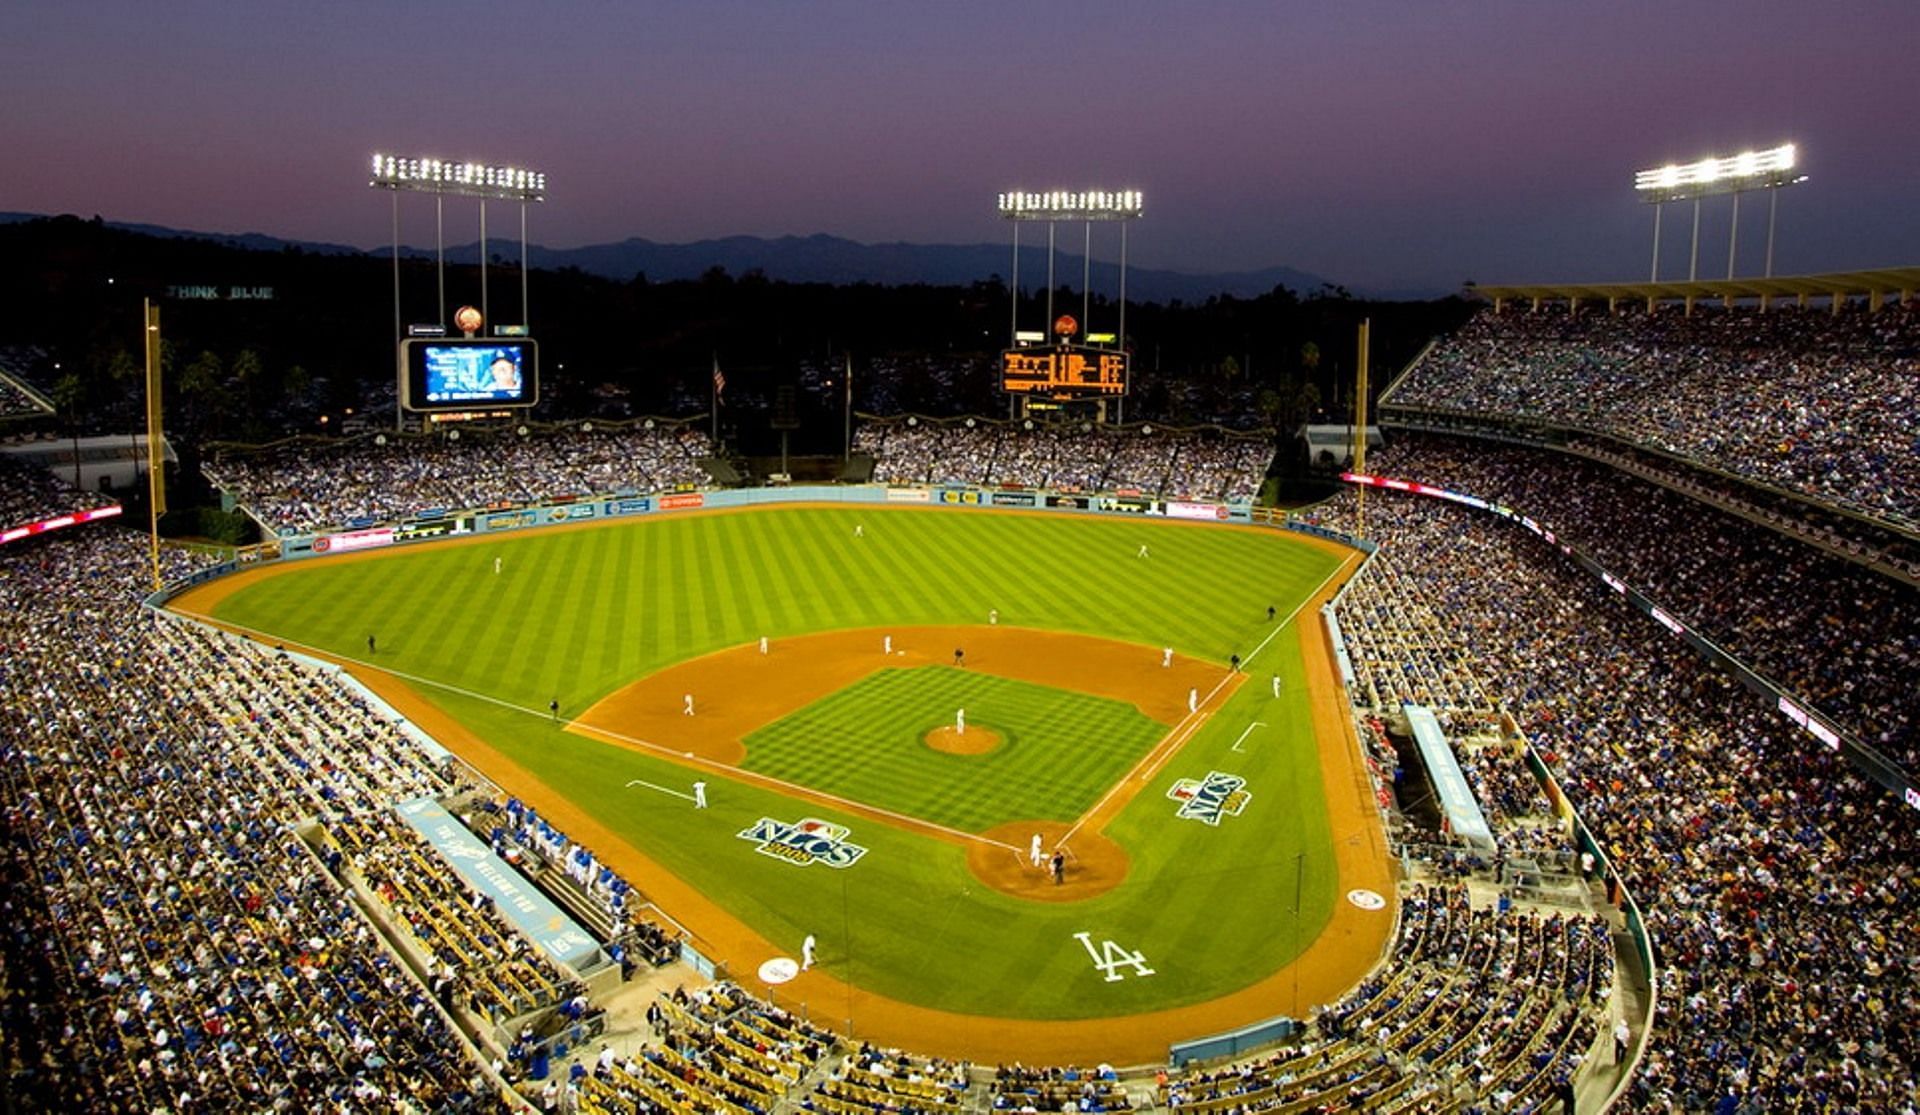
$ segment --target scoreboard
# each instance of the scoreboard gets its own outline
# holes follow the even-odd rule
[[[504,408],[531,408],[539,402],[539,386],[536,343],[529,338],[468,338],[412,338],[402,341],[399,363],[399,391],[402,407],[411,412],[457,412]]]
[[[1052,347],[1030,347],[1005,350],[1002,355],[1002,390],[1007,393],[1064,400],[1124,396],[1127,389],[1126,354],[1120,350],[1074,345],[1060,345]]]

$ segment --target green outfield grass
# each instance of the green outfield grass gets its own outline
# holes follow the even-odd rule
[[[958,829],[978,832],[1012,820],[1072,820],[1092,806],[1168,729],[1121,702],[938,665],[912,669],[884,669],[748,736],[747,769]],[[942,754],[921,742],[926,730],[951,724],[964,707],[970,731],[995,730],[1003,739],[996,751],[977,755]]]
[[[770,509],[738,514],[663,516],[581,530],[523,532],[475,543],[405,548],[360,562],[315,561],[235,593],[216,609],[221,620],[363,661],[368,634],[378,634],[378,665],[414,679],[423,695],[789,953],[812,932],[827,970],[885,996],[949,1010],[1018,1018],[1092,1018],[1206,1001],[1270,974],[1314,939],[1336,900],[1332,849],[1295,634],[1267,621],[1269,604],[1285,617],[1338,566],[1334,555],[1281,534],[1142,520],[871,507]],[[562,732],[546,720],[550,698],[573,713],[631,680],[696,655],[769,637],[888,625],[985,623],[990,607],[1008,624],[1100,635],[1222,662],[1237,652],[1254,675],[1107,829],[1131,859],[1127,881],[1096,899],[1059,905],[1027,903],[982,887],[967,871],[963,849],[855,814],[843,814],[754,785],[708,775],[711,809],[694,812],[683,799],[625,784],[685,785],[694,775],[670,761]],[[921,810],[953,809],[971,825],[1078,813],[974,788],[938,805],[967,770],[988,771],[997,756],[955,757],[937,774],[908,768],[873,780],[849,754],[813,774],[772,737],[750,744],[750,763],[871,803],[911,786]],[[811,815],[845,826],[867,853],[853,868],[801,867],[759,854],[737,835],[763,817],[792,822]],[[1177,818],[1167,788],[1215,769],[1248,779],[1247,809],[1215,827]],[[1073,934],[1084,931],[1145,953],[1156,975],[1106,983]],[[965,695],[971,722],[992,724],[1024,743],[1046,715],[1001,717],[988,692]],[[956,700],[936,691],[897,725],[911,736],[950,719]],[[867,697],[858,685],[796,715],[835,720]],[[1066,776],[1075,788],[1113,780],[1089,770]],[[1285,679],[1280,699],[1263,682],[1269,672]],[[869,700],[876,721],[899,711]]]

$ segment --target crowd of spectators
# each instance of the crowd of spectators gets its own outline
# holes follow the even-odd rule
[[[551,1083],[541,1105],[544,1110],[604,1112],[608,1115],[651,1115],[663,1111],[767,1115],[783,1102],[835,1045],[834,1036],[783,1009],[750,996],[735,985],[723,980],[690,993],[682,988],[657,999],[649,1013],[652,1039],[627,1058],[604,1047],[591,1068],[576,1064],[565,1084]],[[826,1094],[815,1091],[805,1101],[816,1105]]]
[[[1635,1111],[1920,1111],[1920,980],[1920,905],[1913,900],[1920,849],[1909,810],[1757,700],[1538,536],[1479,511],[1428,497],[1385,492],[1367,499],[1366,533],[1384,546],[1348,591],[1338,613],[1349,638],[1429,660],[1416,671],[1364,653],[1353,664],[1387,700],[1413,699],[1421,677],[1469,677],[1510,716],[1550,768],[1645,914],[1659,970],[1658,1012],[1625,1103]],[[1394,610],[1378,607],[1375,586],[1390,577],[1433,602],[1449,638],[1369,639],[1368,630],[1396,621]],[[1351,531],[1355,497],[1348,492],[1312,517],[1323,525]]]
[[[148,557],[139,535],[91,528],[0,555],[0,737],[9,937],[1,1011],[12,1096],[30,1109],[215,1111],[236,1110],[494,1110],[498,1096],[428,990],[390,951],[335,877],[298,837],[294,825],[438,787],[443,775],[407,740],[328,677],[245,643],[137,609]],[[169,553],[168,574],[180,576],[191,559]]]
[[[77,489],[51,471],[17,461],[5,453],[0,453],[0,531],[55,518],[77,511],[111,505],[115,501],[99,493]]]
[[[1483,441],[1403,435],[1369,462],[1378,473],[1476,496],[1528,515],[1747,665],[1783,686],[1910,772],[1920,769],[1920,588],[1865,564],[1647,481],[1568,454]],[[1405,672],[1424,668],[1414,656],[1388,656]]]
[[[1306,1040],[1268,1057],[1181,1074],[1162,1081],[1157,1101],[1173,1111],[1198,1115],[1212,1112],[1369,1110],[1398,1112],[1442,1109],[1474,1111],[1553,1110],[1547,1104],[1564,1096],[1601,1027],[1613,984],[1613,950],[1605,919],[1473,905],[1466,888],[1415,884],[1402,897],[1400,926],[1391,963],[1337,1003],[1316,1011]]]
[[[1634,307],[1613,315],[1598,306],[1573,315],[1560,306],[1483,312],[1433,350],[1382,403],[1454,413],[1521,418],[1599,432],[1914,529],[1920,526],[1920,306],[1905,303],[1872,312],[1854,305],[1837,313],[1788,306],[1763,312],[1696,305],[1690,315],[1670,306],[1650,315]]]
[[[48,412],[38,399],[12,377],[0,370],[0,419],[10,419],[45,416]]]
[[[569,496],[670,490],[700,484],[705,476],[696,462],[710,453],[709,438],[695,426],[585,424],[522,436],[516,429],[466,430],[427,436],[369,435],[345,441],[293,443],[249,452],[231,452],[203,465],[206,476],[274,529],[295,533],[335,528],[357,521],[394,521],[427,509],[456,510]]]
[[[880,483],[1032,486],[1072,492],[1132,490],[1180,499],[1250,501],[1258,492],[1273,457],[1273,446],[1263,438],[1145,426],[1128,427],[1035,425],[1032,429],[1010,423],[972,419],[948,423],[890,421],[865,424],[856,432],[855,450],[872,455],[876,462],[874,479]]]

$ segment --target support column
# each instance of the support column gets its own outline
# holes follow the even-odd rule
[[[1696,197],[1693,201],[1692,236],[1688,281],[1693,283],[1697,278],[1698,244],[1700,217],[1700,199]]]
[[[1740,191],[1735,191],[1732,196],[1732,214],[1730,228],[1727,279],[1732,280],[1735,274],[1735,268],[1740,200],[1741,195]]]

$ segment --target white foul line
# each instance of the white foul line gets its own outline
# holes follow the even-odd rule
[[[1138,773],[1140,781],[1149,780],[1206,721],[1200,712],[1227,684],[1233,675],[1229,672],[1198,703],[1198,708],[1179,721],[1140,763],[1106,792],[1086,813],[1082,814],[1056,844],[1065,844],[1095,814]],[[1304,596],[1287,615],[1247,656],[1244,663],[1249,664],[1280,632],[1290,626],[1307,604],[1337,577],[1346,571],[1352,559],[1346,557],[1310,592]]]
[[[695,796],[642,780],[636,779],[627,782],[626,787],[643,786],[653,790],[689,801],[696,801]]]
[[[1256,721],[1249,725],[1242,733],[1230,750],[1236,752],[1240,752],[1241,748],[1240,746],[1255,728],[1267,726],[1265,722],[1260,722]]]

